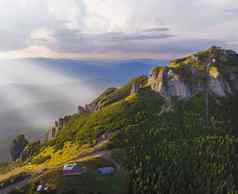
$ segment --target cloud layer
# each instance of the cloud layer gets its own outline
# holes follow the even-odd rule
[[[208,47],[215,44],[238,50],[237,42],[238,36],[236,32],[238,29],[238,0],[192,0],[188,2],[187,0],[169,0],[165,1],[159,0],[63,0],[43,0],[39,1],[27,0],[1,0],[0,5],[0,58],[29,57],[34,57],[75,58],[111,58],[130,57],[135,58],[141,56],[148,57],[167,58],[183,54]]]

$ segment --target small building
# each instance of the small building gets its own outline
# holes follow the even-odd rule
[[[73,164],[65,164],[63,168],[63,173],[65,176],[70,175],[80,175],[86,172],[86,169],[81,167],[80,165],[76,163],[71,163]]]
[[[115,169],[112,167],[104,167],[102,168],[98,168],[97,171],[99,174],[104,175],[109,175],[114,173]]]

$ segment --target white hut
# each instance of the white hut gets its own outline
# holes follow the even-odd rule
[[[85,168],[81,168],[81,167],[80,165],[76,163],[71,163],[73,164],[65,164],[63,168],[63,174],[66,175],[80,175],[84,173],[85,172]]]

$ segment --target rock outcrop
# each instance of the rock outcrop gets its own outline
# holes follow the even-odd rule
[[[186,98],[201,92],[208,90],[210,94],[217,96],[222,97],[229,95],[235,95],[238,91],[238,55],[234,52],[229,50],[225,50],[215,47],[210,48],[210,49],[191,56],[180,59],[172,60],[168,67],[156,67],[152,72],[149,78],[148,83],[152,90],[159,93],[165,97],[176,96],[182,98]]]
[[[26,139],[24,135],[20,135],[16,137],[12,142],[10,148],[11,159],[14,161],[15,161],[20,158],[21,155],[26,146],[29,144],[27,139]]]
[[[151,88],[152,90],[157,92],[161,94],[159,95],[166,97],[173,96],[186,97],[191,96],[191,93],[188,87],[184,81],[179,74],[175,73],[172,69],[164,68],[158,68],[153,71],[151,76],[149,78],[148,84]]]
[[[65,127],[70,120],[72,116],[68,115],[67,116],[63,116],[65,117],[59,119],[55,121],[54,126],[53,126],[48,130],[47,139],[48,140],[54,139],[57,135],[59,131]]]

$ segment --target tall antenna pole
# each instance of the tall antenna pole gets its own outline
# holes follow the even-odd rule
[[[209,118],[208,120],[209,114],[209,106],[208,108],[209,104],[209,91],[208,87],[209,89],[208,83],[209,85],[209,72],[210,62],[208,62],[206,66],[206,81],[205,85],[206,83],[205,88],[205,125],[207,130],[208,128],[208,124],[209,120],[208,122]]]
[[[205,118],[206,116],[205,121],[205,125],[208,130],[209,120],[209,69],[211,65],[212,64],[216,62],[216,59],[214,58],[211,59],[209,59],[209,61],[206,66],[206,81],[205,85],[206,83],[205,90],[205,115],[206,113]]]

